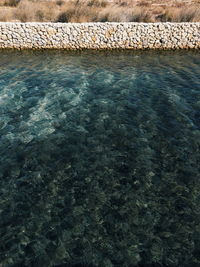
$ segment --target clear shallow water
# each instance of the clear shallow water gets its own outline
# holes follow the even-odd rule
[[[0,266],[82,266],[191,266],[200,266],[200,70],[200,54],[196,52],[115,52],[111,53],[95,52],[70,53],[64,52],[2,52],[0,54],[0,241]]]

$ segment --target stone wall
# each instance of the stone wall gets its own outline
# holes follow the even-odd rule
[[[200,48],[200,23],[81,23],[8,23],[0,22],[0,48],[9,48],[24,49],[28,48],[35,49],[44,49],[48,48],[65,49],[169,49]]]

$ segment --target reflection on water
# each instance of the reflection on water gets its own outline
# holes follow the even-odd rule
[[[105,267],[121,266],[200,266],[200,54],[196,52],[115,52],[111,53],[95,52],[70,53],[66,52],[0,52],[0,221],[0,266],[72,266],[76,264]]]

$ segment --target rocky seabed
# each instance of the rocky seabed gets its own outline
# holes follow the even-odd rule
[[[200,49],[200,23],[8,23],[2,22],[0,25],[0,48],[31,49],[67,49],[71,50],[86,49]]]

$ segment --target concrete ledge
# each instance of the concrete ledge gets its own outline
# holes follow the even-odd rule
[[[200,49],[200,23],[10,23],[0,22],[0,48],[29,49],[66,49],[70,50],[89,49],[187,49],[189,48]]]

